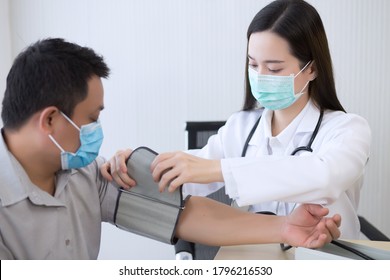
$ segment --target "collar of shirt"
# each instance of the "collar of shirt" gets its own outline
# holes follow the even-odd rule
[[[37,205],[56,206],[65,206],[61,201],[40,189],[32,183],[27,174],[21,165],[8,149],[1,132],[0,143],[0,205],[5,206],[9,206],[28,198],[33,203]],[[56,195],[64,189],[70,177],[72,172],[77,172],[72,170],[73,171],[61,171],[57,178]]]
[[[304,108],[294,119],[287,128],[283,130],[280,134],[274,137],[271,131],[271,123],[273,112],[272,110],[265,109],[263,113],[259,124],[252,138],[249,142],[249,145],[262,147],[259,152],[264,155],[274,154],[272,150],[276,147],[278,147],[289,154],[296,148],[293,140],[296,135],[301,135],[302,137],[308,133],[312,133],[317,123],[319,115],[319,110],[310,99]]]

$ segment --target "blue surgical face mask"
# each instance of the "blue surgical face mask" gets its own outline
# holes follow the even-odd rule
[[[294,79],[308,66],[311,61],[309,61],[299,72],[297,75],[284,76],[270,75],[262,75],[257,73],[257,71],[250,67],[248,69],[248,76],[251,88],[252,94],[257,101],[263,106],[268,109],[273,110],[279,110],[284,109],[290,106],[302,95],[305,88],[306,88],[310,81],[308,81],[299,93],[295,94],[294,89]]]
[[[66,170],[73,168],[80,168],[89,165],[92,161],[96,159],[103,140],[103,133],[100,121],[93,122],[89,124],[84,125],[79,128],[71,119],[61,112],[61,113],[80,133],[80,142],[81,144],[78,150],[74,153],[65,151],[51,135],[48,136],[53,142],[61,151],[61,161],[62,169]]]

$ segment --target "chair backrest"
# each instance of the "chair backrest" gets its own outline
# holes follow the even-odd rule
[[[201,121],[197,122],[187,122],[186,125],[186,130],[188,133],[188,149],[199,149],[206,145],[209,137],[214,134],[216,134],[219,128],[225,124],[225,121]]]

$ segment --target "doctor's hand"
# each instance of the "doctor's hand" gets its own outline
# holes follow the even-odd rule
[[[339,227],[341,223],[341,216],[336,214],[332,217],[325,217],[329,212],[329,210],[319,205],[311,204],[303,204],[296,209],[289,215],[286,218],[285,224],[282,227],[282,238],[284,242],[292,246],[298,247],[317,248],[321,247],[333,240],[338,239],[340,235]]]
[[[154,180],[158,182],[160,192],[164,191],[164,188],[168,186],[168,191],[172,192],[184,183],[200,183],[223,182],[223,176],[222,176],[220,160],[211,160],[198,157],[182,152],[171,152],[167,153],[161,153],[155,158],[151,165],[151,170]]]
[[[135,186],[136,182],[131,178],[129,176],[127,172],[126,160],[127,160],[132,152],[131,148],[124,150],[120,150],[116,152],[114,156],[100,167],[100,172],[104,178],[111,182],[114,181],[120,186],[125,189],[129,189]]]

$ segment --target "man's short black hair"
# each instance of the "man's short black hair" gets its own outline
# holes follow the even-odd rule
[[[41,40],[31,45],[17,56],[13,64],[7,77],[6,88],[2,105],[2,111],[1,115],[5,129],[18,129],[35,113],[49,106],[55,106],[67,115],[71,116],[76,105],[87,97],[88,86],[88,82],[91,77],[95,75],[101,78],[108,78],[110,70],[104,61],[102,56],[95,53],[92,49],[68,42],[60,38],[48,38],[50,39]]]

